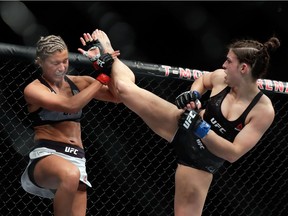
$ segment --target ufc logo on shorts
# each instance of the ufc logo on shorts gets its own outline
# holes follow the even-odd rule
[[[205,148],[200,139],[197,139],[196,141],[199,148],[201,149],[205,149]]]
[[[194,119],[196,115],[196,113],[189,112],[189,114],[186,119],[183,125],[186,129],[190,129],[189,128],[192,122],[192,119]]]
[[[65,152],[71,153],[75,155],[77,155],[78,149],[76,149],[72,147],[65,147]]]

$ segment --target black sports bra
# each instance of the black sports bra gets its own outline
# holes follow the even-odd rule
[[[233,121],[230,121],[225,118],[222,113],[221,109],[221,105],[224,99],[229,92],[230,91],[230,87],[228,86],[225,88],[216,95],[212,96],[208,101],[205,112],[203,118],[206,121],[210,124],[211,124],[211,129],[219,135],[228,140],[232,142],[237,134],[238,134],[245,125],[245,120],[248,114],[251,110],[257,103],[260,99],[263,94],[263,92],[259,91],[258,93],[251,102],[245,110],[239,117],[239,118]]]

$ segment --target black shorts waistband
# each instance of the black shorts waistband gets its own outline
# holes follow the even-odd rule
[[[80,158],[85,158],[85,154],[84,149],[80,148],[79,146],[73,145],[67,143],[55,141],[42,139],[36,141],[36,145],[34,149],[41,147],[45,147],[70,156]]]

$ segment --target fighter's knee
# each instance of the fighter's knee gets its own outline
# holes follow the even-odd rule
[[[67,170],[64,174],[63,172],[62,179],[62,186],[66,188],[68,190],[73,190],[73,191],[78,189],[79,182],[80,176],[80,172],[78,168],[76,169]]]

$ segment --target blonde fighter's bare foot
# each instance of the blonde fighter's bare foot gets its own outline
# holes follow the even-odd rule
[[[110,40],[106,34],[106,33],[98,29],[97,28],[94,32],[93,30],[92,37],[95,41],[97,38],[100,42],[103,48],[104,53],[110,53],[110,54],[114,52],[114,48],[113,50]]]

